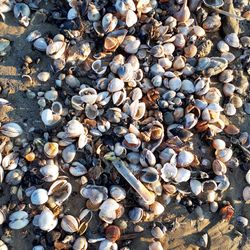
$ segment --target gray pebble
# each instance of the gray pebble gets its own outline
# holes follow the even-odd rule
[[[248,114],[250,114],[250,103],[245,103],[244,106],[244,111]]]

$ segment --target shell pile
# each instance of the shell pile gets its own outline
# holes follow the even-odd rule
[[[221,15],[210,7],[217,8],[223,6],[224,1],[187,1],[125,0],[103,1],[55,1],[56,10],[45,14],[48,21],[57,23],[61,33],[46,36],[43,31],[33,30],[25,39],[38,51],[51,59],[52,72],[41,71],[37,75],[37,81],[45,83],[54,80],[55,84],[50,90],[36,94],[31,91],[27,92],[30,98],[37,98],[44,131],[38,135],[35,127],[24,131],[22,124],[14,122],[2,124],[0,131],[3,136],[0,147],[1,151],[0,182],[6,184],[18,197],[20,204],[13,208],[1,210],[0,225],[7,221],[10,228],[18,230],[30,225],[46,234],[54,230],[63,230],[65,239],[54,239],[54,249],[92,249],[93,244],[101,249],[117,249],[124,229],[116,221],[126,220],[136,225],[136,232],[141,232],[140,222],[152,222],[168,211],[168,206],[172,201],[185,205],[189,212],[195,211],[202,220],[202,204],[209,204],[211,212],[216,213],[220,207],[223,218],[229,221],[234,212],[230,204],[223,208],[224,192],[230,188],[230,182],[227,176],[228,168],[239,167],[239,161],[234,154],[235,148],[250,156],[249,147],[250,137],[247,132],[242,133],[228,118],[235,115],[242,104],[240,88],[235,85],[233,66],[236,57],[233,52],[238,51],[240,60],[248,61],[245,67],[249,67],[249,37],[238,37],[237,31],[225,34],[224,38],[215,44],[208,38],[209,34],[222,29]],[[40,1],[30,1],[32,5],[8,1],[0,3],[2,14],[11,10],[22,26],[29,27],[32,12],[39,8]],[[148,249],[164,249],[160,241],[168,230],[160,225],[154,225],[151,232],[154,239]],[[74,201],[76,193],[81,195],[81,209],[75,215],[63,208]],[[9,52],[10,41],[0,38],[0,56],[5,57]],[[250,200],[250,169],[246,175],[247,184],[242,194],[245,201]],[[29,67],[34,62],[26,55],[23,78],[30,80]],[[90,231],[89,225],[93,218],[98,218],[101,231]],[[45,242],[32,249],[46,249]],[[0,105],[9,105],[8,100],[0,99]],[[202,239],[204,245],[208,241],[206,233]],[[211,50],[216,50],[217,56],[211,56]],[[27,139],[27,133],[33,134],[33,139]],[[129,249],[128,245],[119,249]],[[198,12],[196,17],[191,12]]]

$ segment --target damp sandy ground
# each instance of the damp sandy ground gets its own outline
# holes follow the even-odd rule
[[[189,214],[183,205],[173,204],[166,206],[166,213],[161,217],[156,220],[167,224],[171,221],[177,220],[179,225],[174,232],[167,232],[166,236],[162,241],[164,249],[199,249],[196,243],[203,233],[208,233],[209,237],[208,249],[240,249],[245,250],[250,249],[250,231],[249,227],[244,229],[236,227],[236,217],[239,215],[246,216],[250,221],[250,204],[246,202],[242,201],[242,190],[247,185],[244,178],[245,172],[239,168],[229,171],[228,175],[231,183],[230,189],[224,195],[225,199],[231,202],[235,210],[235,215],[230,222],[222,222],[219,213],[210,213],[207,205],[203,206],[205,219],[202,221],[197,221],[197,216],[193,213]],[[0,118],[1,122],[12,120],[22,123],[27,132],[29,128],[33,126],[43,128],[39,115],[39,109],[36,99],[28,99],[26,95],[26,90],[40,91],[49,90],[53,83],[53,78],[47,83],[37,83],[35,79],[32,84],[23,82],[21,78],[22,57],[28,54],[34,58],[40,58],[40,62],[36,65],[32,71],[31,75],[34,79],[38,71],[50,71],[50,65],[48,59],[43,54],[33,50],[30,44],[25,41],[25,37],[32,31],[36,29],[41,29],[43,34],[49,32],[56,35],[57,30],[53,25],[43,23],[43,17],[36,16],[34,23],[26,29],[18,25],[11,14],[7,14],[6,23],[0,22],[0,36],[12,40],[12,49],[10,55],[2,62],[0,62],[0,85],[4,89],[2,97],[7,98],[11,102],[11,107],[0,108]],[[18,250],[31,250],[33,242],[35,244],[35,235],[31,226],[29,226],[22,230],[13,232],[13,238],[9,245],[9,249]],[[142,234],[138,234],[129,247],[133,250],[140,250],[147,249],[148,242],[152,241],[149,230],[148,229],[152,227],[152,223],[147,223],[143,225],[145,230]],[[246,131],[250,133],[250,118],[240,110],[234,118],[234,123],[242,128],[242,131]],[[74,215],[79,208],[84,206],[84,200],[75,194],[69,201],[65,207],[65,211],[69,211]],[[3,184],[0,196],[0,204],[6,204],[10,198],[9,192]],[[90,230],[99,226],[98,222],[94,220],[90,226]],[[126,234],[134,232],[131,227],[122,233]],[[203,156],[199,148],[199,143],[196,147],[197,152],[201,157]],[[88,249],[97,249],[99,245],[90,245]],[[74,191],[79,192],[79,185],[74,184]],[[0,232],[2,237],[3,232],[1,228]],[[121,242],[121,246],[126,242]],[[48,247],[45,249],[54,249]]]

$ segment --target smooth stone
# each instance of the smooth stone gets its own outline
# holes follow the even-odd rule
[[[250,103],[245,103],[244,106],[244,110],[246,113],[250,115]]]

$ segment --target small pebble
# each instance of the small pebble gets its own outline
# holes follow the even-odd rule
[[[244,111],[248,114],[250,114],[250,103],[245,103],[244,106]]]

